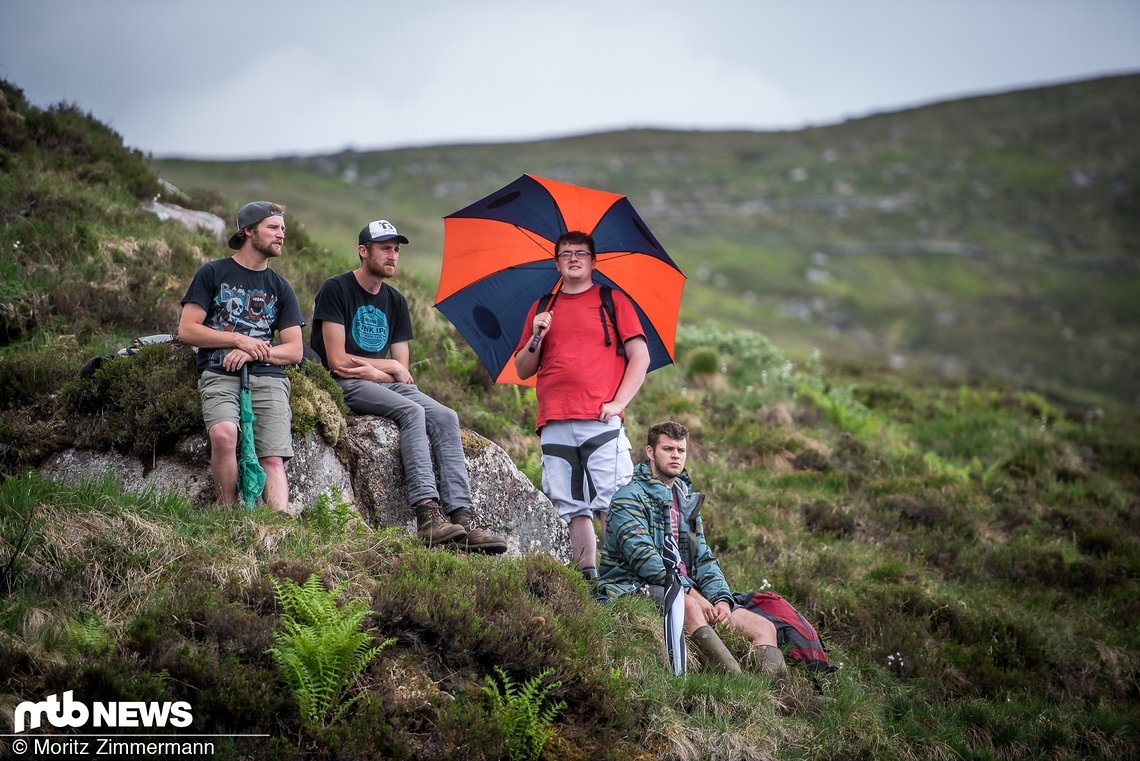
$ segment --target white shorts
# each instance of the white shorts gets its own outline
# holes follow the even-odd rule
[[[596,513],[605,513],[615,492],[632,480],[633,466],[630,452],[631,446],[619,417],[615,416],[605,423],[594,420],[569,420],[548,422],[542,429],[540,436],[542,455],[542,486],[559,515],[567,523],[576,516],[592,517]]]

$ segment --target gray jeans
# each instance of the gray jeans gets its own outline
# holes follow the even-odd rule
[[[438,499],[444,504],[447,512],[472,505],[470,487],[460,435],[459,419],[456,413],[420,391],[414,384],[387,383],[350,379],[337,379],[349,408],[359,414],[382,416],[395,422],[400,430],[400,447],[406,487],[411,505],[425,499]],[[433,454],[440,471],[438,490],[432,463]]]

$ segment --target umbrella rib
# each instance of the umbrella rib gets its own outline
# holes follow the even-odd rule
[[[512,223],[516,229],[522,233],[537,246],[544,251],[546,250],[540,241],[536,236],[537,234],[521,226],[516,223]]]

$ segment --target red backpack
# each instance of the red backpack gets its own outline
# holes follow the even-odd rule
[[[785,651],[788,657],[801,663],[809,670],[815,672],[828,672],[832,670],[826,652],[826,648],[815,629],[785,598],[773,592],[758,592],[753,594],[736,593],[734,596],[738,604],[772,622],[776,628],[778,645]]]

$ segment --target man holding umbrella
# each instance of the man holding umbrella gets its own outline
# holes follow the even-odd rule
[[[356,413],[386,417],[398,424],[401,455],[409,499],[416,515],[418,537],[430,546],[453,543],[470,550],[494,554],[507,551],[506,539],[472,523],[472,500],[457,414],[418,389],[411,374],[409,342],[413,337],[410,313],[404,296],[385,282],[397,272],[401,244],[410,243],[388,220],[376,220],[363,227],[358,236],[359,268],[325,280],[315,299],[311,345],[342,388],[347,406]],[[433,453],[441,475],[438,488],[432,464]]]
[[[269,268],[269,261],[281,255],[286,230],[283,207],[263,200],[243,206],[237,216],[237,228],[227,243],[235,255],[208,263],[199,268],[183,298],[177,337],[185,344],[197,347],[198,386],[211,449],[211,469],[219,504],[237,503],[240,375],[247,370],[251,389],[256,455],[265,473],[264,500],[274,510],[285,511],[288,504],[288,487],[284,463],[293,456],[291,431],[290,384],[281,367],[302,361],[304,320],[291,284]],[[281,341],[272,344],[274,332],[278,333]]]
[[[596,542],[593,519],[596,515],[604,533],[606,511],[615,492],[630,480],[633,470],[630,444],[623,427],[623,412],[641,387],[650,361],[646,338],[638,314],[626,295],[617,290],[608,290],[606,300],[600,287],[592,281],[597,259],[593,236],[572,230],[557,238],[554,249],[561,288],[552,299],[541,299],[531,307],[514,354],[514,367],[522,380],[537,374],[537,425],[541,440],[543,489],[568,527],[572,556],[582,574],[589,579],[597,578]]]

